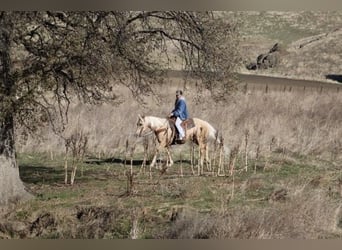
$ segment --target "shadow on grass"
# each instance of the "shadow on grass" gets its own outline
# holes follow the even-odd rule
[[[326,79],[328,79],[336,81],[342,83],[342,75],[328,74],[327,76],[326,74]]]
[[[19,169],[20,177],[22,181],[28,184],[44,184],[48,185],[60,183],[60,184],[64,183],[64,168],[59,168],[49,167],[39,164],[24,163],[19,165]],[[100,166],[106,164],[113,164],[113,168],[114,166],[119,164],[125,166],[131,166],[131,159],[122,159],[113,157],[115,158],[106,158],[102,159],[94,158],[89,158],[82,163],[87,164],[95,166],[87,170],[87,174],[82,178],[78,178],[78,182],[87,181],[89,180],[88,173],[91,177],[91,179],[94,179],[94,172],[98,176],[104,175],[106,178],[106,171],[104,174],[102,170],[97,170],[96,165]],[[190,160],[175,160],[173,166],[169,169],[178,168],[178,164],[190,165]],[[137,159],[132,160],[132,165],[139,168],[142,166],[143,160]],[[151,161],[146,161],[146,164],[148,167]],[[159,159],[156,164],[160,164],[161,162]]]
[[[111,163],[112,164],[116,164],[131,165],[131,160],[129,159],[111,158],[102,159],[94,158],[90,158],[84,162],[87,164],[93,164],[98,165]],[[140,166],[143,164],[143,160],[138,160],[134,159],[132,162],[132,165],[135,166]],[[190,164],[191,163],[190,160],[185,160],[179,161],[181,160],[176,160],[175,159],[174,164],[180,164],[181,162],[186,164]],[[152,162],[149,160],[148,160],[146,161],[146,165],[148,165]],[[159,160],[156,162],[160,162]]]
[[[132,160],[128,159],[112,158],[99,159],[97,158],[90,158],[85,161],[84,162],[84,163],[89,164],[99,165],[111,163],[109,164],[116,164],[131,165],[131,161]],[[143,162],[143,160],[133,160],[132,163],[133,166],[141,166]],[[150,161],[147,161],[147,165],[149,162]]]
[[[64,181],[64,170],[60,169],[61,170],[49,167],[45,167],[41,165],[31,165],[27,164],[29,165],[20,165],[19,167],[20,177],[23,182],[33,184],[44,184],[63,183]]]

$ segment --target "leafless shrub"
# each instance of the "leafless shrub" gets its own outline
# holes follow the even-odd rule
[[[133,169],[133,159],[135,150],[137,145],[137,141],[135,140],[130,140],[130,138],[126,138],[125,147],[124,165],[126,166],[127,164],[128,158],[130,163],[130,165],[129,163],[130,168],[128,172],[126,169],[125,174],[127,178],[126,193],[123,195],[132,195],[134,192],[134,178],[136,174]]]
[[[231,151],[230,154],[229,169],[231,177],[233,175],[234,175],[236,161],[238,156],[240,152],[240,144],[236,145]]]
[[[134,209],[132,212],[131,219],[131,223],[130,238],[133,239],[138,239],[141,232],[141,230],[139,226],[139,211],[138,209]]]
[[[70,179],[70,184],[73,185],[75,180],[77,168],[78,167],[81,162],[82,164],[87,149],[88,137],[81,132],[76,132],[74,133],[69,137],[65,139],[65,167],[64,165],[65,171],[65,184],[69,183],[68,182],[68,161],[69,153],[71,153],[71,167],[72,169]],[[83,174],[83,165],[82,167],[82,176]]]

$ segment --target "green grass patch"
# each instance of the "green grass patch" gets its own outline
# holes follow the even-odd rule
[[[140,173],[140,163],[138,158],[133,166],[133,185],[131,194],[126,193],[129,183],[126,173],[131,170],[130,163],[124,165],[120,159],[103,159],[87,158],[80,164],[74,185],[64,185],[63,157],[51,159],[48,155],[41,154],[33,155],[20,155],[18,159],[21,177],[36,198],[18,208],[12,217],[17,221],[32,221],[34,217],[48,211],[54,219],[52,224],[65,223],[72,223],[77,228],[83,228],[81,232],[68,231],[67,227],[59,230],[57,235],[48,230],[41,232],[40,238],[58,238],[62,237],[61,231],[65,230],[64,234],[83,237],[93,237],[91,233],[84,228],[87,224],[92,225],[103,224],[101,216],[111,216],[109,220],[115,221],[115,226],[104,224],[105,232],[99,231],[96,237],[109,238],[128,238],[135,218],[139,219],[140,238],[152,238],[161,231],[171,226],[170,218],[175,209],[191,209],[202,214],[211,214],[220,211],[236,211],[244,207],[251,207],[261,209],[270,207],[269,196],[279,188],[284,188],[289,192],[300,188],[304,185],[308,185],[312,188],[327,188],[331,183],[332,177],[341,171],[333,165],[304,156],[292,154],[284,155],[276,153],[267,158],[261,158],[256,162],[250,160],[248,171],[244,171],[244,165],[239,159],[236,166],[237,171],[234,176],[216,177],[212,172],[206,171],[204,176],[193,176],[189,162],[182,161],[183,176],[180,175],[181,163],[176,159],[176,163],[163,174],[158,169],[153,169],[151,178],[148,166],[145,173]],[[93,213],[87,214],[88,223],[77,218],[77,210],[93,208]],[[339,199],[336,187],[331,198]],[[121,211],[113,216],[111,211]],[[258,166],[255,173],[254,164]]]

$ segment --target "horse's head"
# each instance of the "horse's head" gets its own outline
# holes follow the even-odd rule
[[[136,132],[136,136],[141,136],[146,133],[147,130],[149,130],[149,127],[144,116],[138,115],[137,128]]]

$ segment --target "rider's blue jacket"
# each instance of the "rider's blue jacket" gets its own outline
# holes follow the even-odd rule
[[[187,119],[189,115],[188,114],[187,105],[184,97],[182,95],[181,97],[177,99],[175,103],[175,107],[173,111],[172,112],[174,116],[178,117],[182,120],[186,120]]]

